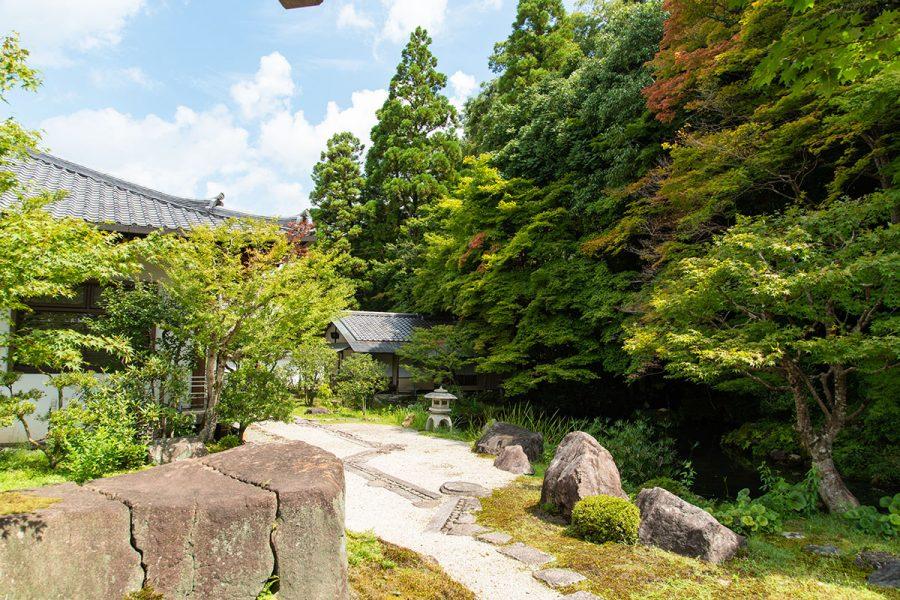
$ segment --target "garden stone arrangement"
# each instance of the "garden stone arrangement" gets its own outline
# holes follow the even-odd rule
[[[150,586],[168,599],[221,598],[254,600],[272,576],[278,577],[279,599],[329,600],[348,598],[344,529],[344,478],[342,466],[333,455],[300,441],[265,445],[248,445],[199,459],[186,460],[125,475],[92,481],[80,487],[70,483],[48,487],[28,493],[59,500],[36,512],[0,517],[0,590],[15,590],[14,599],[122,598],[126,593]]]
[[[580,500],[589,496],[606,495],[627,499],[627,495],[622,488],[618,469],[610,453],[587,433],[577,431],[568,434],[559,445],[546,473],[542,489],[541,500],[542,504],[554,505],[565,517],[570,517],[574,506]]]

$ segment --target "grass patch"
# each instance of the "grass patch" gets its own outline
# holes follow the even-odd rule
[[[389,599],[426,600],[474,600],[474,594],[452,579],[438,566],[414,552],[378,539],[373,534],[348,532],[347,544],[351,597],[360,600],[385,600]]]
[[[14,514],[32,512],[49,506],[59,501],[61,499],[28,495],[15,492],[2,492],[0,495],[0,516]]]
[[[69,479],[64,472],[51,470],[46,457],[41,451],[18,448],[0,449],[0,492],[39,487],[63,482]]]
[[[693,599],[762,598],[815,600],[823,598],[862,600],[887,598],[900,600],[900,591],[868,587],[865,582],[868,573],[854,565],[855,554],[861,549],[876,549],[900,553],[900,543],[866,535],[851,529],[838,517],[823,515],[786,524],[786,530],[803,531],[807,537],[802,540],[788,540],[777,534],[751,538],[746,549],[735,559],[720,567],[653,548],[609,543],[597,545],[570,536],[561,520],[539,509],[541,479],[534,477],[525,477],[481,500],[484,509],[477,515],[479,524],[509,533],[513,538],[556,556],[557,566],[577,570],[589,579],[565,591],[586,590],[605,598],[656,599],[688,598]],[[834,544],[844,552],[840,558],[825,558],[803,552],[802,547],[811,544]]]

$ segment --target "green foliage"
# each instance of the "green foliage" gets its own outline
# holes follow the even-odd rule
[[[385,372],[384,365],[368,354],[355,353],[341,362],[338,372],[335,378],[334,389],[335,394],[345,406],[358,407],[365,411],[368,403],[370,403],[374,395],[386,382],[387,378]]]
[[[759,499],[751,499],[749,490],[745,488],[739,491],[735,501],[721,504],[712,513],[720,523],[740,534],[770,533],[779,531],[781,527],[781,516]]]
[[[295,407],[295,400],[290,390],[287,370],[277,366],[267,367],[247,361],[242,361],[234,371],[229,372],[226,377],[219,408],[219,417],[223,423],[237,423],[241,434],[253,423],[266,420],[277,420],[287,422],[290,418]]]
[[[327,401],[330,390],[330,381],[334,373],[337,362],[337,354],[322,338],[311,340],[307,343],[297,346],[291,353],[287,369],[291,380],[291,387],[307,406],[311,406],[316,399]]]
[[[451,325],[436,325],[431,327],[415,329],[409,342],[401,347],[397,354],[402,364],[416,382],[432,382],[436,385],[449,386],[453,384],[455,375],[470,365],[473,349],[468,346],[466,337],[462,336],[457,328]]]
[[[204,359],[206,364],[207,411],[202,436],[209,441],[217,421],[217,408],[223,392],[227,365],[260,364],[269,369],[289,356],[293,349],[320,335],[327,322],[346,307],[352,288],[339,274],[340,255],[326,252],[306,252],[293,243],[275,223],[246,220],[229,222],[216,228],[195,227],[183,238],[153,233],[143,243],[145,254],[158,264],[164,275],[158,283],[180,312],[175,320],[158,324],[163,328],[172,330],[177,337],[190,340],[198,358]]]
[[[18,421],[27,429],[27,423],[24,418],[35,411],[35,402],[41,398],[43,394],[40,390],[32,389],[26,390],[15,387],[22,374],[4,370],[0,375],[0,387],[4,388],[4,395],[0,396],[0,427],[7,427]]]
[[[789,484],[783,478],[778,476],[764,464],[760,464],[759,471],[762,487],[765,493],[760,499],[766,505],[786,518],[794,512],[807,517],[818,511],[819,501],[818,489],[820,481],[820,476],[816,468],[810,469],[801,481],[795,484]]]
[[[313,168],[312,178],[315,187],[310,194],[310,200],[315,208],[311,213],[315,224],[317,241],[330,245],[343,238],[353,240],[361,234],[364,210],[362,195],[366,182],[361,172],[361,156],[364,148],[359,139],[349,132],[341,132],[332,136],[327,142],[326,150],[322,152],[320,160]]]
[[[116,471],[133,468],[146,463],[148,435],[142,431],[136,404],[123,396],[119,382],[114,382],[85,390],[80,398],[74,399],[64,408],[50,414],[48,432],[46,440],[47,452],[59,457],[59,464],[71,474],[72,479],[80,483]]]
[[[389,87],[388,98],[377,114],[378,121],[371,133],[372,145],[367,155],[365,169],[368,202],[373,204],[374,214],[360,242],[360,256],[370,262],[365,301],[371,305],[410,306],[409,279],[421,260],[423,236],[430,226],[428,220],[434,204],[447,193],[454,181],[461,156],[460,142],[455,132],[458,119],[456,111],[441,91],[446,86],[447,77],[436,69],[438,62],[430,50],[431,39],[423,28],[419,27],[411,35]]]
[[[887,538],[897,537],[900,533],[900,492],[892,497],[888,496],[881,498],[879,504],[882,508],[886,509],[887,513],[879,512],[877,508],[870,506],[862,506],[850,509],[844,513],[843,517],[852,522],[857,529],[869,535],[881,536]]]
[[[745,422],[739,428],[729,432],[723,436],[722,441],[723,446],[729,449],[735,449],[749,454],[755,462],[768,459],[773,451],[779,451],[798,454],[802,452],[795,430],[787,422],[771,420],[765,420],[756,422]]]
[[[0,492],[11,490],[34,488],[52,484],[60,483],[66,480],[65,473],[52,468],[45,454],[38,450],[27,450],[23,448],[12,447],[0,449]]]
[[[242,441],[238,435],[232,434],[228,434],[216,441],[205,444],[207,449],[211,453],[215,453],[231,449],[241,445]]]
[[[577,502],[573,508],[570,528],[573,534],[587,541],[599,544],[609,542],[629,544],[636,544],[638,540],[638,530],[640,522],[640,512],[636,506],[627,500],[613,496],[599,495],[587,497]]]
[[[667,434],[664,429],[653,424],[649,419],[641,418],[632,421],[618,420],[614,422],[599,420],[595,421],[593,427],[587,429],[613,456],[625,486],[633,487],[633,482],[644,481],[657,477],[668,477],[679,481],[688,487],[693,483],[694,473],[690,461],[680,461],[675,445],[675,440]]]

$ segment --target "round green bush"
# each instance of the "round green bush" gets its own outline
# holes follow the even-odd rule
[[[613,542],[629,544],[635,544],[638,540],[638,529],[640,521],[640,513],[638,508],[626,499],[604,495],[586,497],[576,503],[572,510],[571,529],[573,534],[587,541],[595,543]]]

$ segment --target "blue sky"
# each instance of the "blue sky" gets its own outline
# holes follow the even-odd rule
[[[476,91],[479,83],[491,75],[486,62],[494,43],[507,37],[515,12],[515,0],[325,0],[322,6],[286,11],[274,0],[0,0],[0,22],[5,30],[18,30],[45,82],[37,94],[14,93],[8,106],[0,107],[0,118],[12,115],[29,127],[43,131],[45,148],[59,156],[166,192],[193,197],[209,197],[224,191],[226,207],[265,214],[295,214],[308,206],[310,171],[330,134],[347,129],[366,140],[410,30],[421,23],[431,31],[440,69],[451,78],[446,94],[457,104]]]

